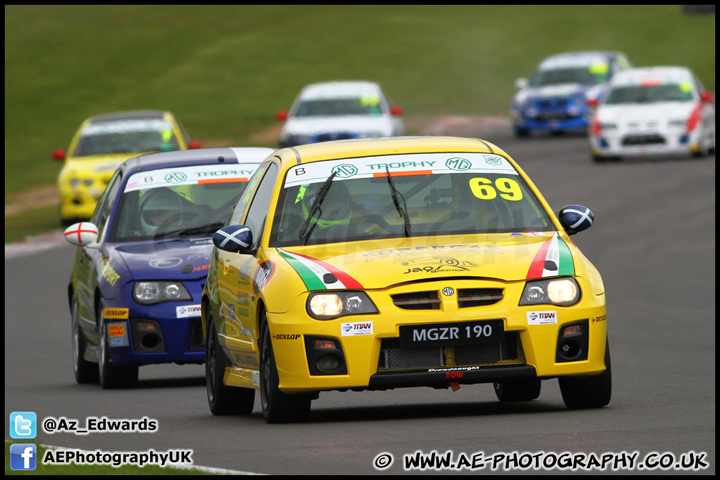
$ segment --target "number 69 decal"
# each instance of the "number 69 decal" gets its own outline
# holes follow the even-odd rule
[[[514,201],[518,201],[523,198],[522,191],[519,185],[515,180],[508,178],[497,178],[493,187],[493,182],[486,178],[479,177],[470,179],[469,183],[472,193],[478,198],[484,200],[491,200],[497,197],[500,190],[500,197],[506,200]]]

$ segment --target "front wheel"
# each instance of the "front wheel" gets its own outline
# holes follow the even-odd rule
[[[525,138],[529,137],[531,133],[529,129],[526,128],[514,127],[514,132],[516,137],[521,138]]]
[[[84,357],[87,344],[79,324],[77,298],[73,297],[71,305],[71,333],[73,361],[73,367],[74,375],[78,384],[98,383],[98,367],[92,362],[87,361]]]
[[[583,378],[563,377],[558,378],[563,400],[567,408],[572,409],[601,408],[609,404],[611,398],[612,386],[611,364],[610,357],[610,349],[608,340],[606,338],[605,361],[606,369],[602,374],[592,377]]]
[[[217,329],[215,325],[211,308],[208,306],[206,314],[207,324],[206,355],[205,366],[207,394],[209,406],[212,413],[217,416],[235,414],[242,414],[247,415],[251,413],[254,405],[255,390],[237,387],[229,387],[224,384],[224,376],[226,365],[218,339]]]
[[[103,389],[128,388],[132,388],[136,386],[138,382],[139,367],[136,365],[124,365],[122,366],[112,365],[109,360],[109,352],[108,337],[106,329],[106,324],[104,320],[102,304],[98,309],[100,329],[99,335],[98,370],[99,382]]]
[[[541,380],[537,379],[532,379],[528,380],[523,379],[519,380],[507,380],[499,382],[494,382],[494,390],[499,401],[504,402],[530,401],[538,398],[541,390]]]
[[[312,396],[305,394],[288,395],[279,390],[279,377],[275,361],[269,329],[264,313],[261,319],[262,331],[262,342],[260,346],[260,386],[263,415],[267,423],[301,422],[307,420],[310,411]]]

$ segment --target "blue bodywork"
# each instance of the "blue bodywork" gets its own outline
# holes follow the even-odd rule
[[[182,167],[210,166],[209,172],[228,173],[241,177],[250,176],[273,149],[247,148],[212,148],[149,154],[127,160],[116,171],[89,222],[95,225],[100,233],[95,244],[77,246],[74,264],[67,289],[73,327],[80,332],[80,353],[84,362],[100,362],[103,322],[106,330],[107,361],[115,366],[166,363],[204,363],[205,347],[201,324],[200,303],[213,249],[212,236],[223,223],[213,218],[204,219],[209,223],[198,230],[153,237],[125,238],[114,243],[116,217],[120,215],[123,193],[134,185],[133,175],[139,173],[146,182],[159,170],[173,169],[177,176],[184,177]],[[135,286],[141,281],[181,283],[190,297],[182,300],[163,300],[159,303],[147,305],[139,303],[133,293]],[[230,195],[243,193],[245,178],[226,183]],[[214,177],[197,183],[217,183]]]
[[[538,65],[529,82],[525,82],[513,99],[510,111],[515,132],[519,136],[527,136],[534,131],[550,132],[587,131],[594,109],[587,104],[590,99],[600,99],[606,90],[609,81],[615,73],[631,67],[625,55],[619,52],[580,51],[554,55],[545,59]]]

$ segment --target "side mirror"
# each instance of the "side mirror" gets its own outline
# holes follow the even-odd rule
[[[202,145],[200,141],[196,140],[190,140],[187,145],[188,149],[198,149],[202,148]]]
[[[708,91],[704,91],[701,95],[701,101],[704,102],[708,103],[712,102],[714,97],[712,92]]]
[[[61,161],[65,160],[66,156],[66,151],[63,149],[57,149],[52,152],[52,153],[51,157],[55,160]]]
[[[99,246],[97,243],[98,232],[98,228],[95,224],[87,222],[81,222],[72,225],[65,230],[64,235],[65,240],[74,245],[95,248]]]
[[[597,98],[592,98],[587,101],[587,105],[592,108],[596,108],[598,106],[599,102]]]
[[[528,80],[525,78],[519,78],[515,80],[515,87],[518,89],[522,89],[528,86]]]
[[[405,113],[404,112],[401,106],[392,106],[390,110],[391,115],[394,116],[401,116]]]
[[[276,116],[277,120],[283,121],[287,120],[288,115],[288,111],[286,110],[282,110],[278,112],[277,112]]]
[[[569,236],[589,228],[594,222],[594,215],[589,208],[579,205],[568,205],[561,209],[558,214],[558,218],[561,224],[565,229]]]
[[[218,249],[233,253],[244,253],[250,250],[252,243],[252,233],[249,228],[243,225],[234,225],[221,228],[212,236],[213,243]]]

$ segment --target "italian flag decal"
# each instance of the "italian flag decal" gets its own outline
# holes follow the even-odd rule
[[[552,237],[543,243],[532,262],[526,278],[527,279],[566,275],[574,275],[574,263],[569,248],[565,242],[555,233]]]
[[[323,261],[301,254],[293,253],[277,247],[278,253],[294,268],[310,291],[316,290],[339,289],[363,289],[362,285],[356,280],[349,275]]]

